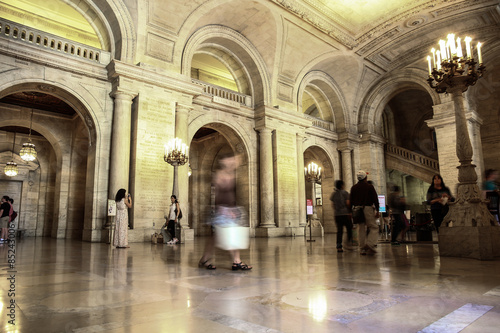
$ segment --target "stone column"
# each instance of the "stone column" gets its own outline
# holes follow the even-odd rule
[[[125,188],[128,192],[129,181],[131,128],[131,107],[134,96],[132,93],[116,90],[111,95],[114,99],[113,125],[111,145],[109,192],[108,197],[112,200],[120,188]]]
[[[297,157],[298,179],[298,195],[299,217],[299,227],[304,227],[307,223],[306,205],[305,182],[304,166],[303,145],[303,140],[304,138],[302,134],[297,134]]]
[[[181,238],[181,243],[185,240],[194,240],[194,229],[189,229],[189,179],[188,175],[189,161],[184,166],[178,166],[176,171],[174,167],[174,172],[177,171],[177,175],[174,174],[174,184],[176,180],[179,187],[176,195],[179,200],[181,208],[183,213],[183,217],[180,221],[181,227],[183,231]],[[188,118],[191,107],[177,103],[175,113],[175,137],[179,138],[189,147],[188,138]]]
[[[259,130],[260,136],[260,197],[259,199],[261,203],[261,216],[260,227],[270,228],[271,227],[276,227],[274,217],[274,190],[273,167],[272,140],[272,131],[268,128],[263,128]]]
[[[352,163],[351,155],[352,149],[343,149],[341,150],[342,160],[342,177],[344,181],[345,185],[345,189],[348,191],[353,185]]]
[[[450,208],[440,229],[439,240],[439,250],[441,256],[449,256],[468,257],[489,261],[500,254],[497,245],[500,240],[500,231],[496,221],[489,211],[485,202],[481,197],[481,192],[477,184],[477,176],[474,163],[472,164],[473,148],[470,138],[465,112],[463,92],[463,85],[454,85],[448,91],[452,96],[456,127],[456,154],[460,163],[458,167],[458,182],[456,201],[449,204]]]

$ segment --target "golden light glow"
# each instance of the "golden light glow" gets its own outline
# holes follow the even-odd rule
[[[319,322],[323,321],[326,317],[328,308],[327,303],[326,296],[323,294],[316,293],[312,295],[311,295],[309,299],[309,303],[308,308],[309,312],[312,316],[314,320]]]
[[[225,88],[235,91],[238,91],[238,88],[234,79],[231,73],[225,65],[221,62],[215,58],[209,55],[205,54],[194,54],[191,65],[192,71],[192,77],[199,80]]]
[[[53,0],[49,1],[43,0],[18,0],[14,1],[4,0],[0,0],[0,16],[8,20],[40,30],[87,45],[101,49],[103,48],[96,33],[93,28],[85,18],[76,10],[61,0]]]

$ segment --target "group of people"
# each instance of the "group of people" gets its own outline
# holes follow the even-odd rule
[[[0,243],[8,242],[8,229],[11,222],[15,220],[17,214],[15,214],[13,206],[14,200],[8,196],[4,196],[1,198],[0,211],[0,226],[1,230],[0,239]]]
[[[351,187],[350,195],[345,189],[343,180],[336,180],[335,189],[330,198],[333,206],[337,231],[337,252],[343,252],[343,229],[346,228],[349,248],[353,250],[353,222],[358,224],[359,251],[363,255],[376,253],[376,246],[378,241],[379,227],[376,221],[380,216],[379,202],[377,193],[373,185],[369,183],[366,171],[360,170],[357,174],[358,183]],[[427,202],[430,206],[431,213],[437,233],[449,209],[447,203],[455,201],[449,188],[445,186],[443,178],[438,174],[433,176],[431,184],[427,192]],[[399,186],[394,186],[392,192],[388,198],[388,205],[392,213],[391,245],[400,245],[400,240],[404,240],[405,234],[409,227],[409,223],[404,215],[406,200],[401,194]]]
[[[376,253],[376,247],[378,239],[378,226],[375,220],[380,216],[379,209],[379,204],[377,192],[372,184],[368,183],[368,174],[361,169],[357,174],[358,183],[351,187],[350,194],[345,190],[345,183],[341,180],[337,180],[335,184],[335,190],[330,197],[334,210],[335,220],[337,227],[337,252],[343,252],[343,229],[346,227],[348,243],[350,243],[349,248],[353,250],[353,241],[352,232],[353,226],[352,211],[356,212],[357,217],[353,220],[358,226],[358,237],[360,252],[363,255]]]

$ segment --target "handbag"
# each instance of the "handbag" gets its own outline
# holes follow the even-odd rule
[[[182,216],[182,211],[180,208],[179,211],[178,219],[181,219],[183,215]],[[177,209],[175,209],[175,214],[177,214]]]
[[[249,246],[249,227],[235,226],[224,227],[220,226],[215,226],[215,246],[223,250],[234,250],[247,249]]]
[[[356,224],[366,223],[364,212],[364,206],[354,206],[352,210],[353,223]]]

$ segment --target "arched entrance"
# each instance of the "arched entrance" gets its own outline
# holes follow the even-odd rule
[[[191,223],[190,227],[194,229],[195,236],[208,235],[212,232],[210,228],[206,223],[212,216],[214,207],[214,191],[212,185],[212,177],[218,166],[219,157],[224,154],[232,152],[240,157],[241,164],[237,170],[236,175],[237,192],[236,195],[237,205],[242,206],[248,213],[250,225],[251,229],[255,228],[254,211],[255,207],[251,207],[250,192],[250,179],[249,156],[244,143],[234,130],[227,126],[220,123],[211,123],[202,127],[195,133],[190,146],[190,165],[192,172],[189,182],[189,191],[191,218]]]
[[[10,191],[8,195],[17,198],[13,206],[19,211],[18,224],[19,228],[26,229],[26,236],[48,236],[59,238],[83,239],[86,213],[92,209],[92,200],[85,195],[87,188],[93,185],[93,167],[88,167],[95,159],[95,128],[90,117],[79,114],[84,109],[80,107],[78,113],[73,105],[81,106],[74,97],[69,98],[69,93],[55,87],[30,83],[26,83],[10,87],[0,93],[0,150],[2,154],[13,153],[20,168],[18,175],[10,178],[3,173],[4,161],[2,157],[2,170],[0,180]],[[23,143],[27,141],[30,126],[32,129],[31,140],[36,145],[37,159],[32,162],[26,163],[17,156]],[[17,140],[13,146],[14,132]]]
[[[304,165],[307,169],[308,164],[312,162],[316,163],[321,169],[321,183],[315,183],[306,181],[305,185],[306,199],[311,199],[313,202],[315,215],[317,219],[323,227],[325,233],[331,233],[336,232],[336,229],[333,217],[333,209],[329,199],[334,187],[334,175],[333,162],[325,150],[318,146],[309,146],[304,152]]]

